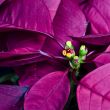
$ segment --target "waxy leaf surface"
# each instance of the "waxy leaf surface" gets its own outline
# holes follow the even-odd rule
[[[84,35],[86,30],[86,21],[85,17],[83,13],[80,9],[79,4],[78,5],[77,1],[73,0],[74,1],[70,0],[61,0],[60,4],[57,11],[53,21],[53,27],[55,36],[61,43],[65,43],[68,39],[69,40],[71,39],[67,36],[75,36],[79,37]]]
[[[0,0],[0,5],[2,5],[2,3],[3,3],[7,0]]]
[[[34,84],[28,93],[25,95],[24,110],[63,110],[64,107],[68,98],[70,90],[70,85],[69,80],[66,73],[65,72],[57,71],[58,72],[54,72],[47,75]]]
[[[46,32],[51,33],[51,22],[49,12],[47,9],[46,5],[44,4],[42,0],[15,0],[17,1],[11,0],[7,0],[5,5],[3,9],[1,7],[0,14],[0,30],[4,31],[11,29],[20,29],[34,31]]]
[[[27,89],[28,88],[16,86],[2,85],[0,85],[0,109],[3,110],[19,110],[23,109],[23,97],[25,96],[23,96]]]
[[[45,37],[41,37],[45,35],[39,35],[39,33],[51,33],[51,21],[49,13],[49,11],[43,1],[41,0],[35,1],[37,0],[15,0],[17,1],[11,0],[7,0],[3,2],[3,8],[1,5],[0,10],[0,30],[1,34],[0,39],[0,66],[11,66],[22,65],[26,64],[31,63],[34,61],[38,61],[42,59],[43,56],[38,52],[36,51],[40,50],[45,40]]]
[[[93,60],[93,63],[94,61],[97,67],[98,67],[105,64],[110,63],[110,46],[108,46],[108,48],[102,53]]]
[[[42,55],[41,56],[40,50],[42,47],[45,41],[46,37],[50,37],[48,36],[47,35],[33,32],[25,31],[13,31],[15,30],[8,32],[3,32],[1,33],[0,44],[0,66],[11,66],[22,65],[35,62],[38,62],[45,59],[46,56]]]
[[[105,45],[109,45],[110,43],[110,35],[101,35],[97,34],[99,35],[88,35],[83,37],[77,38],[79,37],[72,37],[73,40],[75,40],[79,41],[83,43],[87,43],[88,44],[101,46],[102,44],[102,46]]]
[[[44,0],[44,1],[48,8],[50,12],[51,18],[53,19],[55,15],[61,0]]]
[[[52,72],[57,71],[66,70],[66,68],[67,67],[63,66],[63,63],[55,62],[56,61],[52,62],[54,61],[44,60],[46,61],[43,61],[35,63],[29,65],[28,63],[28,65],[20,66],[15,68],[17,74],[20,78],[19,83],[20,86],[31,86],[40,79],[44,76]]]
[[[90,28],[91,33],[95,33],[94,34],[98,33],[103,34],[110,33],[110,21],[109,23],[110,17],[110,8],[109,4],[110,6],[110,1],[108,0],[100,0],[102,1],[98,0],[87,0],[87,1],[85,0],[84,4],[86,5],[84,8],[85,15],[87,18],[87,19],[91,26],[91,30]]]
[[[79,110],[110,110],[110,63],[108,64],[107,64],[98,68],[90,73],[81,80],[77,89],[77,98],[78,102]]]

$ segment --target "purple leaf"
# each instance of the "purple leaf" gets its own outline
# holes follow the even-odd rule
[[[8,30],[13,29],[11,30],[16,29],[28,30],[32,31],[43,32],[51,33],[51,22],[49,12],[46,7],[42,0],[15,0],[17,1],[10,0],[12,1],[7,0],[7,4],[5,4],[6,6],[5,5],[3,9],[1,9],[0,16],[0,30],[5,31],[8,29]]]
[[[6,1],[7,0],[0,0],[0,5]]]
[[[46,37],[50,37],[48,35],[35,33],[24,31],[26,32],[22,31],[12,31],[8,32],[3,32],[1,33],[0,44],[0,66],[14,66],[27,64],[29,63],[38,62],[42,60],[46,59],[46,56],[42,55],[41,54],[39,50],[41,49],[45,41]]]
[[[58,57],[61,56],[59,57],[64,56],[62,54],[62,50],[64,49],[63,45],[59,43],[56,39],[52,38],[48,38],[50,37],[46,38],[44,45],[43,45],[41,50],[49,55],[50,55],[51,58],[52,56],[54,57]]]
[[[96,66],[98,67],[108,63],[110,63],[110,53],[103,53],[97,57],[92,61],[95,62]]]
[[[26,95],[25,97],[24,108],[26,110],[63,110],[65,104],[68,99],[69,94],[70,90],[70,85],[69,80],[66,73],[59,71],[55,72],[54,72],[47,75],[38,81],[30,90]]]
[[[49,12],[46,6],[42,0],[19,0],[14,1],[12,0],[7,0],[5,4],[4,5],[3,10],[1,7],[0,14],[0,29],[2,32],[1,31],[0,44],[0,66],[15,66],[22,65],[26,64],[40,61],[45,59],[47,58],[43,58],[43,54],[42,56],[39,51],[43,45],[43,43],[44,43],[47,36],[49,36],[45,33],[51,33],[51,22]],[[45,35],[46,37],[44,37]],[[41,34],[42,33],[44,34]]]
[[[81,38],[76,37],[72,37],[72,39],[78,41],[89,44],[96,45],[106,45],[110,44],[110,35],[86,35],[88,36],[80,37]]]
[[[21,110],[23,107],[23,96],[27,89],[23,87],[15,86],[4,85],[0,85],[0,109],[3,110]]]
[[[79,85],[77,89],[77,98],[78,102],[79,110],[109,110],[110,108],[110,63],[108,64],[107,64],[103,66],[102,66],[95,70],[90,73],[81,80]]]
[[[48,59],[48,57],[44,56],[39,53],[35,52],[36,53],[30,53],[26,54],[26,52],[24,56],[23,56],[19,54],[14,54],[14,55],[11,53],[4,53],[2,54],[1,52],[0,58],[1,56],[0,62],[1,60],[0,65],[0,67],[14,67],[23,65],[28,64],[39,62],[43,61]],[[2,59],[3,55],[6,55],[7,57],[7,58]],[[9,56],[9,59],[8,57]]]
[[[20,86],[31,86],[40,79],[44,76],[52,72],[57,71],[65,70],[67,68],[63,67],[64,64],[58,62],[58,63],[54,61],[53,63],[53,61],[45,60],[46,61],[39,62],[35,64],[34,62],[34,64],[26,65],[18,67],[15,68],[17,74],[20,78],[19,83]]]
[[[1,53],[0,54],[0,67],[14,67],[22,65],[27,64],[38,62],[48,59],[47,57],[42,55],[38,52],[32,52],[34,53],[29,52],[27,53],[23,53],[19,54],[14,51],[9,52]],[[23,52],[19,50],[23,50],[23,48],[21,49],[16,50],[18,49],[15,50],[18,51]],[[27,49],[28,51],[28,48],[24,48],[25,51]]]
[[[110,63],[110,47],[109,45],[105,52],[102,53],[93,60],[93,63],[94,61],[97,67],[98,67],[105,64]]]
[[[58,7],[61,0],[44,0],[44,1],[48,8],[50,12],[51,18],[53,19],[56,13]]]
[[[71,1],[73,0],[61,0],[61,2],[57,11],[55,17],[53,21],[53,25],[55,36],[60,42],[64,43],[68,40],[70,40],[69,36],[75,36],[79,37],[84,35],[86,30],[86,21],[85,17],[80,9],[78,2],[75,0]]]
[[[91,32],[96,34],[97,33],[103,34],[110,33],[110,21],[109,23],[110,17],[110,8],[109,4],[110,6],[110,1],[108,0],[100,0],[102,1],[98,0],[88,0],[86,5],[84,9],[85,15],[90,23],[91,27]]]

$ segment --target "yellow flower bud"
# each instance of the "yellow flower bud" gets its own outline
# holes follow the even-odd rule
[[[71,58],[72,54],[71,53],[67,53],[66,56],[67,58]]]
[[[63,50],[62,52],[63,56],[66,56],[67,52],[66,54],[66,50]]]

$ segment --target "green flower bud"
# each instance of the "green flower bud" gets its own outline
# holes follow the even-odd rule
[[[66,44],[67,46],[71,47],[72,45],[71,41],[67,41]]]
[[[65,49],[71,48],[69,49],[74,49],[73,45],[72,45],[71,41],[67,41],[65,47]]]
[[[86,45],[81,45],[79,52],[79,56],[85,56],[86,55],[88,51],[85,46]]]
[[[74,62],[77,63],[78,63],[79,57],[78,56],[74,56]]]

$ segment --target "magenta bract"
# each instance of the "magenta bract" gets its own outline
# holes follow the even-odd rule
[[[33,110],[31,109],[36,110],[36,109],[39,110],[63,110],[64,106],[66,103],[67,102],[70,90],[70,83],[67,76],[67,72],[56,71],[56,72],[51,73],[45,76],[36,83],[34,85],[25,96],[24,109],[27,110]]]
[[[79,85],[77,89],[77,98],[78,102],[79,110],[101,110],[99,109],[105,110],[109,110],[110,108],[110,83],[109,85],[110,81],[110,64],[105,64],[107,65],[102,66],[95,70],[90,73],[81,80]]]

